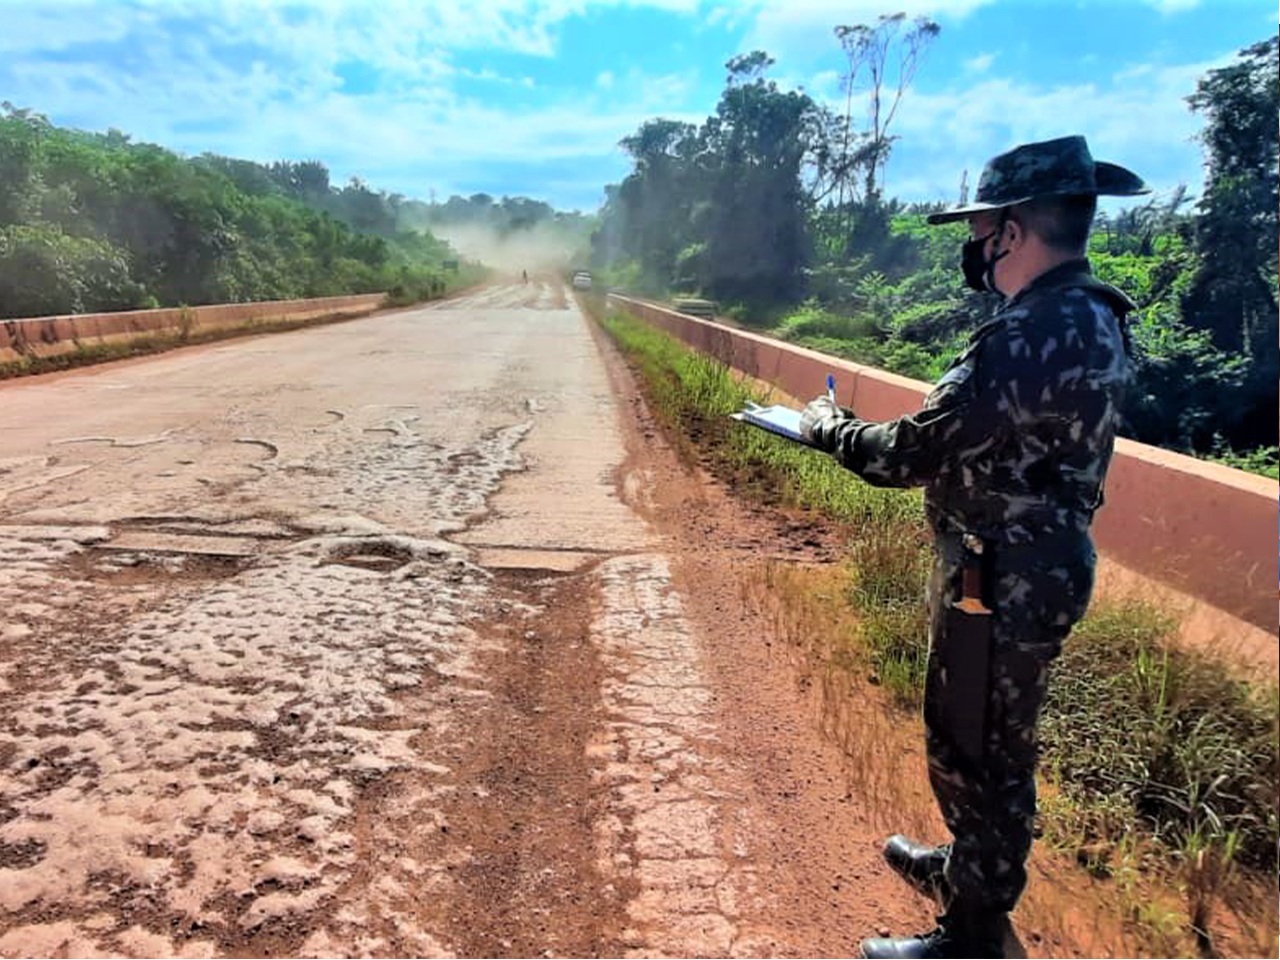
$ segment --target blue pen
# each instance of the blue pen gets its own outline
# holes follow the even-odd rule
[[[828,396],[832,403],[836,404],[836,392],[834,375],[829,373],[827,376],[827,388]]]

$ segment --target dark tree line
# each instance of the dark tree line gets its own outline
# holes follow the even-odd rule
[[[1207,122],[1201,137],[1206,149],[1209,177],[1194,225],[1194,275],[1181,307],[1189,325],[1208,332],[1215,346],[1228,355],[1241,357],[1246,363],[1239,406],[1225,430],[1249,445],[1277,443],[1277,382],[1280,372],[1277,314],[1277,254],[1280,249],[1280,137],[1277,130],[1277,91],[1280,87],[1280,39],[1274,37],[1241,51],[1240,62],[1212,71],[1200,81],[1189,103]]]
[[[405,302],[440,293],[448,283],[478,273],[479,265],[463,263],[457,273],[458,254],[431,233],[432,227],[459,223],[480,224],[503,235],[552,221],[585,233],[585,217],[560,214],[544,203],[526,198],[453,197],[441,205],[374,190],[358,177],[336,187],[320,161],[261,163],[209,154],[186,158],[155,145],[134,143],[120,131],[97,134],[56,127],[40,114],[5,103],[0,106],[0,318],[188,304],[293,298],[384,291]]]
[[[134,143],[118,130],[102,135],[55,127],[43,116],[5,103],[0,111],[0,316],[12,317],[168,305],[307,297],[398,289],[406,298],[443,289],[442,262],[451,256],[449,248],[425,233],[365,232],[369,192],[363,188],[336,192],[341,216],[321,208],[335,197],[322,164],[264,165],[210,155],[187,159],[155,145]]]

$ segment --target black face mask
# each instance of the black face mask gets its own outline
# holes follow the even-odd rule
[[[1002,215],[998,228],[984,236],[965,242],[962,246],[961,266],[966,285],[972,289],[982,292],[990,291],[1001,294],[995,284],[994,269],[997,262],[1009,254],[1009,250],[997,252],[989,260],[984,257],[983,251],[985,244],[992,236],[996,236],[1003,231],[1005,217]]]

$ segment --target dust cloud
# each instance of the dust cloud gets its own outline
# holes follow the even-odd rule
[[[523,270],[531,273],[560,272],[586,265],[586,253],[580,231],[571,232],[554,223],[538,223],[526,229],[504,232],[485,225],[433,223],[430,228],[433,235],[447,242],[463,257],[480,262],[502,273],[517,274]]]

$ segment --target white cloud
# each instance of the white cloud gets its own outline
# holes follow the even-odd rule
[[[87,42],[112,42],[124,38],[137,21],[136,15],[123,6],[102,6],[94,0],[81,0],[53,5],[3,0],[0,4],[0,20],[3,24],[0,34],[0,54],[28,50],[37,45],[43,50],[55,52]]]
[[[0,52],[54,52],[85,43],[108,43],[155,32],[163,22],[184,19],[198,21],[211,40],[227,44],[254,44],[290,58],[314,60],[326,65],[343,60],[376,60],[386,71],[416,73],[424,52],[486,49],[549,57],[558,53],[558,27],[565,19],[599,7],[638,6],[693,13],[697,0],[470,0],[466,3],[424,3],[419,0],[380,0],[375,5],[361,0],[309,0],[295,5],[268,0],[133,0],[129,4],[108,0],[0,0]]]
[[[503,182],[483,183],[483,170],[573,161],[623,165],[616,143],[658,112],[677,119],[702,120],[681,110],[696,85],[696,70],[667,74],[602,71],[594,88],[563,90],[526,72],[507,75],[461,58],[470,49],[546,57],[556,53],[561,22],[592,7],[635,4],[693,13],[696,0],[475,0],[467,5],[388,0],[375,5],[353,0],[321,0],[291,7],[266,0],[136,0],[127,6],[113,1],[58,0],[40,5],[0,0],[0,75],[6,99],[49,115],[55,122],[97,130],[116,126],[140,141],[157,142],[186,153],[209,151],[256,160],[318,158],[327,162],[337,183],[357,173],[376,186],[425,196],[431,187],[455,182],[503,193]],[[468,99],[455,86],[462,79],[520,90],[519,98]],[[590,174],[592,195],[615,170],[596,169]],[[113,43],[117,62],[107,62],[99,51]]]
[[[881,0],[852,0],[834,5],[828,0],[755,0],[742,6],[755,10],[754,21],[742,44],[742,50],[764,49],[783,63],[805,64],[826,57],[839,49],[833,30],[837,24],[874,24],[881,15],[902,12],[910,19],[922,16],[936,18],[944,16],[952,20],[962,19],[975,10],[997,0],[899,0],[887,5]]]
[[[1142,1],[1157,9],[1163,14],[1168,15],[1182,12],[1193,9],[1199,5],[1200,0],[1144,0]]]
[[[1184,100],[1205,72],[1232,60],[1226,56],[1210,61],[1166,67],[1133,66],[1091,81],[1050,87],[1029,86],[1006,77],[989,77],[939,93],[926,94],[913,89],[906,96],[893,132],[903,137],[888,168],[889,191],[909,200],[954,199],[962,171],[968,169],[971,190],[987,158],[1017,144],[1079,133],[1087,136],[1094,157],[1131,167],[1158,190],[1170,190],[1181,181],[1197,193],[1203,184],[1189,173],[1199,170],[1200,147],[1195,139],[1203,120],[1189,110]]]
[[[971,58],[965,61],[963,65],[966,70],[973,73],[985,73],[990,67],[995,59],[995,55],[991,53],[984,53]]]
[[[840,74],[837,70],[831,69],[818,72],[810,76],[808,80],[793,85],[802,88],[815,100],[831,102],[842,96]],[[784,77],[780,85],[785,88],[791,85]]]
[[[413,2],[409,0],[382,0],[376,5],[343,0],[321,0],[298,6],[285,6],[266,0],[145,0],[172,16],[177,11],[212,22],[227,42],[256,42],[295,56],[313,55],[322,58],[373,59],[392,71],[412,71],[422,49],[460,50],[485,48],[549,57],[555,53],[554,26],[580,5],[563,2],[536,4],[515,0],[480,0],[466,4]]]
[[[451,85],[455,77],[530,88],[534,79],[452,67],[438,58],[415,63],[415,71],[432,82],[410,82],[403,76],[367,97],[344,92],[337,70],[345,54],[345,41],[333,44],[325,57],[267,56],[247,69],[234,69],[214,51],[221,38],[172,37],[156,26],[136,27],[130,36],[145,54],[135,70],[122,70],[98,61],[62,62],[53,70],[40,57],[20,58],[7,65],[6,98],[49,115],[55,122],[101,130],[113,125],[140,142],[155,142],[190,154],[208,151],[260,161],[313,158],[327,162],[336,184],[358,174],[376,187],[425,198],[430,189],[507,193],[506,178],[486,181],[484,171],[500,167],[508,173],[523,166],[534,170],[558,163],[581,173],[583,185],[574,193],[558,187],[565,202],[593,208],[604,182],[627,172],[617,142],[656,114],[699,123],[705,114],[680,111],[696,84],[696,71],[651,76],[633,69],[592,91],[541,89],[538,106],[464,97]],[[294,38],[297,49],[317,49],[314,40]],[[384,71],[387,62],[380,57],[364,62]],[[539,196],[534,184],[526,192]]]
[[[57,122],[100,129],[110,126],[187,152],[211,151],[253,159],[318,158],[328,162],[337,181],[358,173],[377,186],[423,196],[432,185],[503,192],[502,182],[486,184],[478,179],[488,166],[580,162],[584,178],[617,177],[610,164],[626,172],[615,143],[655,115],[700,123],[712,105],[693,103],[698,68],[658,76],[613,67],[567,91],[533,70],[504,75],[466,56],[480,49],[544,58],[557,54],[564,20],[607,5],[641,5],[700,14],[702,23],[746,28],[745,50],[759,45],[780,59],[783,87],[801,83],[815,98],[840,102],[833,23],[873,22],[885,9],[958,18],[993,0],[902,0],[888,7],[865,0],[834,7],[826,0],[753,0],[741,3],[687,0],[474,0],[466,5],[415,0],[315,0],[304,7],[259,0],[98,0],[54,0],[41,4],[0,0],[0,71],[5,98],[48,114]],[[1174,67],[1132,66],[1114,74],[1090,70],[1092,81],[1050,88],[1030,86],[990,74],[992,53],[974,54],[954,89],[928,95],[910,89],[892,132],[903,136],[889,168],[889,189],[908,199],[950,199],[966,165],[973,183],[988,156],[1015,143],[1076,132],[1086,133],[1096,154],[1131,166],[1155,180],[1159,171],[1197,169],[1198,147],[1190,140],[1201,124],[1182,101],[1206,70],[1230,61],[1235,51],[1218,61]],[[112,44],[129,51],[123,69],[92,59],[70,59],[79,44]],[[372,70],[376,90],[359,96],[345,82]],[[487,101],[462,96],[461,80],[482,81]],[[235,68],[256,48],[258,62]]]

